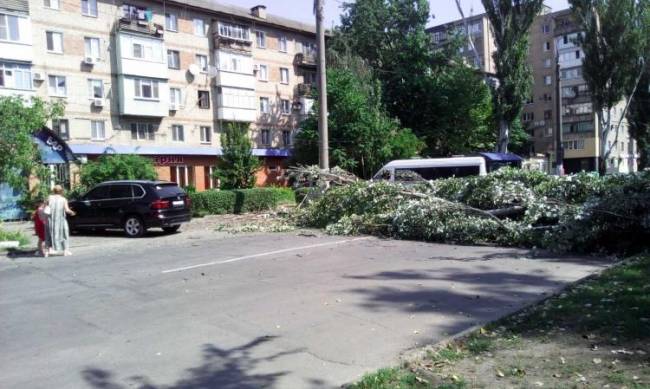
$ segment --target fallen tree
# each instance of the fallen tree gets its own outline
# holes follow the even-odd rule
[[[296,214],[296,222],[302,226],[322,228],[332,234],[371,234],[396,238],[467,244],[493,244],[505,246],[534,247],[565,251],[590,252],[628,252],[642,250],[650,236],[650,172],[600,177],[584,173],[565,177],[549,176],[543,173],[509,169],[503,169],[483,177],[454,178],[432,181],[421,180],[407,184],[392,183],[385,181],[362,181],[346,172],[321,172],[315,167],[296,167],[289,171],[297,184],[309,182],[311,196],[306,196]]]

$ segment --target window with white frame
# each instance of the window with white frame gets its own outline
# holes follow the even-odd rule
[[[546,24],[542,25],[542,31],[545,35],[546,34],[550,33],[550,26],[551,25]]]
[[[134,79],[135,93],[135,97],[143,99],[148,99],[157,100],[159,97],[159,83],[157,80],[145,79]]]
[[[433,39],[434,42],[437,43],[445,39],[445,33],[441,31],[437,31],[432,33],[434,34],[432,35]]]
[[[58,10],[60,5],[59,2],[59,0],[44,0],[44,6],[48,8]]]
[[[258,76],[259,80],[264,81],[268,81],[268,69],[267,65],[261,65],[260,63],[259,67]]]
[[[48,78],[49,95],[63,97],[67,96],[67,92],[66,77],[57,75],[49,75]]]
[[[207,36],[207,25],[204,20],[199,18],[195,18],[193,21],[194,31],[194,35],[201,36]]]
[[[205,189],[216,189],[218,186],[218,180],[215,176],[216,167],[214,166],[204,166],[204,181]]]
[[[291,140],[291,131],[287,130],[284,130],[282,133],[283,144],[286,148],[287,147],[291,146],[292,141]]]
[[[271,144],[271,140],[270,131],[269,129],[262,129],[261,132],[261,143],[264,145],[269,145]]]
[[[149,123],[131,123],[130,127],[131,133],[131,138],[134,140],[154,140],[154,131],[155,129],[153,124]]]
[[[31,67],[26,64],[22,64],[6,62],[0,62],[0,88],[5,88],[25,90],[33,90]]]
[[[105,140],[105,121],[91,120],[91,139],[100,141],[101,140]]]
[[[259,48],[266,48],[266,33],[263,31],[256,31],[256,46]]]
[[[164,63],[163,43],[159,40],[145,39],[133,36],[133,37],[124,37],[125,45],[126,50],[122,53],[124,57],[139,59],[150,61]]]
[[[205,55],[197,54],[196,57],[196,63],[201,71],[203,72],[207,72],[208,70],[208,57]]]
[[[552,84],[552,77],[548,75],[546,76],[544,76],[544,85],[548,86]]]
[[[478,34],[482,32],[482,23],[480,22],[474,22],[476,23],[472,23],[469,27],[469,32],[472,34]]]
[[[177,15],[172,13],[166,13],[165,16],[165,29],[168,31],[178,32],[178,24]]]
[[[93,37],[85,37],[84,40],[85,56],[90,57],[96,59],[100,59],[100,39]]]
[[[280,36],[279,41],[279,51],[281,52],[285,52],[285,54],[288,50],[287,36]]]
[[[167,53],[168,64],[168,68],[173,69],[180,69],[180,55],[179,51],[175,50],[168,50]]]
[[[552,65],[551,59],[544,59],[544,68],[550,68]]]
[[[58,119],[52,121],[52,129],[55,134],[56,134],[64,140],[68,140],[69,138],[69,121],[66,119]]]
[[[170,104],[177,105],[175,106],[180,106],[182,102],[181,92],[181,88],[172,88],[174,87],[170,88]]]
[[[260,113],[266,114],[270,113],[270,109],[269,98],[265,97],[260,97]]]
[[[20,39],[19,18],[16,16],[4,14],[0,14],[0,40],[12,41],[16,42],[21,40]]]
[[[142,44],[138,43],[133,43],[132,50],[132,56],[135,58],[144,58],[144,47]]]
[[[97,17],[98,13],[97,4],[97,0],[81,0],[81,7],[82,15],[87,16]]]
[[[289,100],[287,99],[281,99],[281,110],[282,114],[290,114],[291,112],[291,104]]]
[[[253,61],[252,57],[248,56],[220,50],[217,53],[217,57],[218,67],[220,71],[232,72],[250,75],[253,74]]]
[[[223,22],[219,22],[218,27],[218,32],[220,36],[238,40],[250,41],[250,31],[248,27],[241,25]]]
[[[237,108],[252,110],[256,110],[258,101],[255,95],[255,91],[237,88],[223,87],[217,87],[218,104],[220,107]]]
[[[303,54],[308,55],[312,55],[310,56],[316,55],[317,49],[316,44],[312,42],[303,42],[302,45],[302,50]]]
[[[48,51],[54,53],[63,53],[63,34],[60,32],[46,31],[46,46]]]
[[[535,120],[534,119],[534,113],[532,112],[524,112],[522,115],[522,121],[526,122]]]
[[[200,142],[203,144],[210,144],[212,141],[212,130],[210,126],[200,126]]]
[[[281,83],[284,84],[288,84],[289,82],[289,69],[287,68],[280,68]]]
[[[181,125],[173,125],[171,126],[172,132],[172,140],[176,142],[184,142],[185,139],[184,134],[184,127]]]
[[[89,98],[93,99],[98,98],[103,98],[104,96],[104,88],[103,81],[100,79],[88,79],[89,97]]]

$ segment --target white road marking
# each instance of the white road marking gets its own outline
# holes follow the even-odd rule
[[[171,269],[162,271],[163,274],[184,271],[204,267],[229,263],[249,259],[285,253],[288,252],[329,246],[349,243],[357,241],[370,239],[370,237],[363,237],[359,238],[338,241],[302,246],[267,252],[249,255],[233,258],[226,260],[216,261]]]

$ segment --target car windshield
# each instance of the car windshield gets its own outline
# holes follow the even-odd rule
[[[181,188],[175,184],[171,183],[169,184],[159,184],[155,187],[158,194],[162,197],[178,196],[179,195],[185,194],[185,193],[182,188]]]

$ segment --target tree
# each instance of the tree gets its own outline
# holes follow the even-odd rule
[[[0,182],[6,183],[15,188],[26,188],[28,183],[28,176],[33,175],[43,179],[45,173],[36,144],[34,142],[33,136],[45,126],[48,121],[62,115],[64,107],[61,103],[47,103],[36,97],[29,103],[18,97],[0,97]]]
[[[153,163],[150,159],[139,155],[119,154],[106,154],[101,156],[96,161],[91,161],[86,164],[82,165],[80,172],[80,182],[84,189],[88,189],[102,182],[114,180],[156,180],[158,176]]]
[[[222,161],[216,170],[215,175],[220,181],[220,187],[224,189],[231,189],[252,188],[256,183],[256,173],[260,166],[260,160],[252,154],[251,141],[248,134],[248,127],[241,123],[230,123],[225,126],[224,132],[221,135],[221,144],[223,151]]]
[[[644,0],[570,0],[573,13],[582,32],[578,37],[578,42],[584,52],[583,67],[583,75],[592,96],[593,108],[598,118],[600,151],[599,156],[599,171],[603,174],[606,170],[606,163],[612,151],[617,147],[622,121],[626,115],[630,101],[636,91],[644,70],[643,59],[648,38],[646,21],[648,16],[648,2]],[[614,107],[620,104],[626,96],[623,114],[615,124],[613,114]],[[615,139],[610,142],[612,133]]]
[[[381,99],[381,88],[379,83],[359,58],[333,58],[328,61],[332,65],[327,74],[327,80],[330,138],[330,151],[332,164],[353,172],[361,177],[369,178],[386,162],[393,159],[413,157],[424,145],[409,129],[402,128],[398,120],[390,118],[386,112]],[[313,164],[317,162],[318,128],[318,102],[316,102],[314,110],[302,124],[302,129],[296,136],[294,144],[294,162],[301,164]]]
[[[498,83],[494,91],[494,116],[499,129],[497,148],[498,152],[507,152],[510,139],[510,131],[513,124],[520,116],[525,102],[531,94],[532,82],[531,71],[527,63],[529,30],[536,16],[540,13],[544,0],[482,0],[485,9],[492,28],[496,47],[494,58]]]
[[[630,134],[636,141],[640,157],[638,165],[639,170],[650,166],[650,69],[646,68],[635,93],[630,102],[627,119],[629,124]]]
[[[481,75],[465,65],[458,53],[457,48],[438,53],[433,51],[430,36],[426,31],[426,25],[429,19],[429,3],[422,0],[358,0],[353,3],[344,3],[340,29],[335,34],[329,46],[333,51],[347,55],[351,53],[361,56],[372,69],[381,84],[382,100],[390,116],[398,118],[403,127],[411,128],[414,134],[426,141],[427,146],[423,153],[430,156],[438,156],[469,152],[490,147],[495,142],[491,127],[492,113],[490,92]]]

